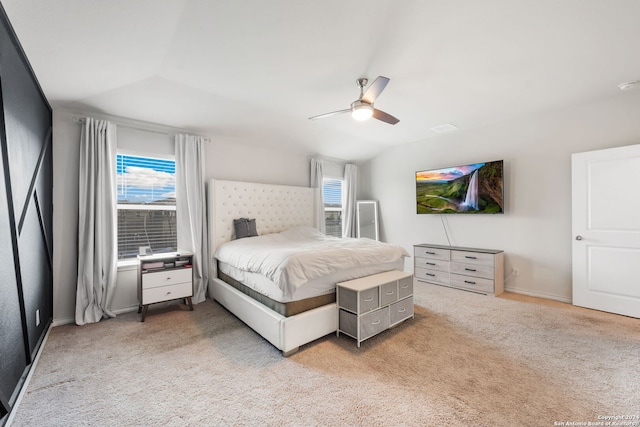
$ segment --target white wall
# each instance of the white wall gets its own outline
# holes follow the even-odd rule
[[[118,145],[130,151],[144,153],[173,154],[173,133],[186,131],[178,129],[107,116],[60,109],[53,110],[53,197],[54,201],[53,312],[54,324],[74,322],[77,269],[77,248],[79,145],[81,125],[73,121],[73,117],[90,116],[112,120],[132,127],[118,126]],[[258,145],[249,145],[234,141],[217,140],[214,135],[205,147],[206,178],[261,182],[275,184],[309,186],[309,157],[303,154],[274,151]],[[136,270],[131,268],[119,268],[117,286],[112,308],[117,312],[137,307]],[[134,129],[140,127],[146,130]]]
[[[448,134],[436,138],[392,148],[361,166],[360,199],[375,199],[380,201],[382,240],[400,244],[412,253],[412,245],[420,243],[448,244],[443,225],[447,227],[451,245],[505,250],[506,290],[571,302],[571,153],[640,143],[640,91],[631,91],[603,100],[482,128]],[[415,203],[415,171],[499,159],[504,159],[505,197],[505,215],[417,215]],[[414,262],[410,258],[404,269],[411,270]],[[511,273],[514,267],[519,271],[518,277]]]

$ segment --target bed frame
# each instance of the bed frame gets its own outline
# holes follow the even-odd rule
[[[208,296],[222,305],[281,351],[286,356],[293,354],[303,345],[333,332],[337,330],[336,304],[332,303],[289,317],[285,317],[261,304],[218,278],[217,264],[213,256],[218,245],[233,239],[233,220],[237,218],[256,218],[257,230],[260,235],[284,231],[295,226],[313,226],[315,213],[314,204],[316,188],[301,187],[218,180],[209,180],[208,185],[208,212],[210,267],[211,277],[208,284]]]

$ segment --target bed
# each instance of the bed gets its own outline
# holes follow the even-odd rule
[[[339,258],[329,258],[323,247],[333,242],[313,229],[315,189],[310,188],[231,181],[211,180],[208,185],[209,240],[211,259],[208,296],[222,305],[280,350],[287,356],[297,351],[300,346],[337,330],[337,319],[335,297],[335,283],[384,271],[403,268],[406,251],[394,245],[388,245],[366,239],[345,239],[343,248],[342,259],[354,259],[355,265],[348,265]],[[259,236],[234,240],[234,221],[240,218],[253,218]],[[323,254],[322,262],[314,261],[311,254]],[[279,269],[283,264],[295,264],[293,270]],[[377,251],[383,244],[389,252],[379,255]],[[290,244],[303,250],[290,252]],[[308,244],[319,244],[317,248],[309,249]]]

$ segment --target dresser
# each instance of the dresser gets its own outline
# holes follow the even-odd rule
[[[490,295],[498,295],[504,291],[504,253],[500,250],[483,249],[425,244],[414,245],[414,275],[416,280],[475,292]]]
[[[139,304],[138,313],[142,313],[140,321],[144,322],[149,305],[177,299],[184,299],[192,312],[193,308],[192,302],[193,290],[193,270],[192,266],[193,254],[188,252],[170,253],[142,256],[138,256],[138,298]]]
[[[413,293],[413,277],[411,273],[393,270],[336,284],[338,315],[338,324],[337,335],[343,333],[355,339],[359,348],[361,342],[405,320],[414,316]]]

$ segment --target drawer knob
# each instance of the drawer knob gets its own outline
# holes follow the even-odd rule
[[[165,294],[168,295],[172,294],[171,293],[171,291],[169,291]]]
[[[166,277],[166,280],[171,280],[171,277]]]

